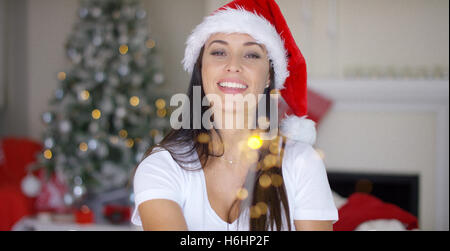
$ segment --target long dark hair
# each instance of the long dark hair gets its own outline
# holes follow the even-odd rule
[[[243,186],[243,191],[247,191],[249,196],[234,201],[228,213],[227,223],[231,221],[231,213],[235,211],[236,205],[240,216],[244,208],[250,209],[250,231],[259,231],[276,230],[281,231],[283,225],[282,206],[283,206],[289,231],[292,229],[290,218],[287,194],[282,175],[282,162],[286,138],[278,134],[275,140],[271,140],[263,141],[262,147],[258,149],[259,155],[254,168],[251,168]],[[200,129],[172,129],[159,144],[152,146],[144,155],[143,160],[153,153],[163,150],[167,150],[172,156],[175,161],[184,169],[190,171],[196,171],[206,167],[210,157],[219,157],[224,154],[216,155],[211,153],[210,142],[198,141],[200,135],[208,135],[212,140],[212,132],[215,131],[222,142],[221,134],[214,127],[210,130],[204,128],[203,123]],[[201,101],[205,96],[201,72],[204,47],[203,47],[198,58],[193,71],[188,91],[188,95],[190,103],[190,128],[194,128],[193,123],[193,94],[194,86],[199,86],[201,89]],[[266,117],[270,120],[270,94],[274,87],[274,72],[272,64],[270,62],[270,85],[264,92],[266,99]],[[186,166],[195,162],[201,164],[200,168],[194,169]],[[201,106],[201,117],[211,107]],[[188,159],[196,151],[199,159]],[[184,152],[180,152],[180,149],[188,149]],[[271,158],[273,161],[264,161]],[[181,119],[181,114],[179,118],[179,122]],[[280,147],[274,147],[275,144]]]

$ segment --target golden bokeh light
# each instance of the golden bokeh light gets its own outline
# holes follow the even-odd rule
[[[86,101],[87,100],[89,99],[90,95],[89,91],[85,90],[83,90],[80,94],[81,99]]]
[[[164,109],[166,107],[166,103],[164,99],[158,99],[155,103],[155,104],[158,110],[159,109]]]
[[[97,120],[100,119],[101,115],[101,111],[98,109],[96,109],[92,111],[92,117]]]
[[[245,152],[249,150],[248,144],[246,140],[242,140],[237,143],[239,151],[241,152]]]
[[[200,133],[197,138],[197,141],[202,144],[206,144],[209,143],[210,139],[210,136],[206,133]]]
[[[160,132],[156,129],[152,129],[150,132],[150,136],[152,137],[156,137],[159,133]]]
[[[166,117],[167,114],[167,110],[165,109],[158,109],[157,114],[158,117],[162,118]]]
[[[275,142],[271,142],[269,146],[269,149],[271,153],[276,155],[279,154],[280,150],[280,148],[279,144]]]
[[[113,144],[118,144],[119,140],[120,139],[116,136],[111,136],[110,138],[110,142]]]
[[[261,187],[266,188],[270,186],[272,182],[272,181],[269,175],[265,174],[263,174],[259,179],[259,183]]]
[[[258,152],[254,150],[248,150],[250,151],[246,151],[244,156],[245,156],[247,162],[250,163],[256,163],[258,160],[258,156],[259,158]]]
[[[60,72],[57,74],[57,78],[62,81],[66,79],[67,76],[65,72]]]
[[[132,148],[134,145],[134,140],[132,139],[127,139],[125,143],[127,144],[125,145],[129,148]]]
[[[263,162],[264,166],[264,170],[270,169],[271,168],[275,166],[276,166],[277,162],[277,156],[276,156],[272,154],[269,154],[265,156]]]
[[[80,142],[79,148],[81,151],[86,152],[88,149],[88,144],[84,142],[82,142],[81,144]]]
[[[119,50],[120,54],[124,55],[127,54],[127,53],[129,49],[127,45],[121,45],[119,48]]]
[[[262,139],[259,136],[255,135],[256,136],[251,136],[248,140],[248,145],[250,148],[255,150],[261,148],[261,147],[263,143]]]
[[[53,155],[51,150],[49,149],[48,149],[44,151],[44,158],[48,160],[52,159],[52,155]]]
[[[146,47],[150,49],[154,48],[156,44],[156,42],[154,40],[150,39],[146,41]]]
[[[252,206],[250,209],[250,217],[253,218],[259,218],[261,215],[261,209],[257,206]]]
[[[127,138],[128,134],[128,132],[124,129],[123,129],[119,131],[119,136],[122,138]]]
[[[277,174],[273,174],[271,175],[272,185],[276,187],[280,187],[283,183],[283,179],[281,175]]]
[[[267,214],[268,208],[267,204],[263,202],[258,202],[256,205],[257,208],[259,208],[260,213],[263,215]]]
[[[135,96],[134,96],[132,97],[131,97],[129,101],[131,105],[135,107],[139,105],[140,101],[139,97]]]
[[[273,95],[280,95],[280,91],[278,89],[274,89],[272,90],[271,90],[270,94]]]
[[[236,195],[237,199],[241,200],[245,200],[248,196],[248,190],[244,188],[240,188],[236,193]]]

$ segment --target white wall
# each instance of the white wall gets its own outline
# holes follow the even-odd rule
[[[29,38],[27,45],[29,53],[28,58],[29,79],[28,88],[30,94],[29,99],[28,115],[29,119],[29,135],[33,138],[40,140],[41,134],[44,128],[41,118],[42,113],[47,111],[50,98],[54,95],[58,82],[56,77],[58,72],[67,70],[70,65],[66,58],[66,53],[64,47],[66,40],[71,31],[76,16],[78,4],[77,0],[67,0],[63,1],[53,0],[29,0],[27,8],[28,17],[27,30]]]
[[[397,67],[411,66],[410,67],[441,65],[448,70],[449,63],[449,1],[444,0],[317,0],[276,0],[285,17],[293,35],[308,64],[309,76],[313,78],[334,77],[342,77],[347,69],[357,66],[378,66],[382,67],[390,65]],[[229,1],[221,0],[209,0],[206,10],[208,14]]]
[[[5,0],[0,0],[0,111],[4,108],[6,95],[5,90],[6,73],[5,69],[6,51],[6,2]]]

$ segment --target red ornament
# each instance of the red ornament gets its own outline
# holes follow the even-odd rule
[[[83,224],[90,224],[94,223],[94,213],[90,210],[88,206],[84,205],[80,208],[80,209],[75,211],[75,217],[76,223]]]
[[[129,222],[131,217],[131,209],[129,206],[113,205],[106,205],[103,210],[103,214],[105,218],[107,218],[110,222],[114,224],[118,224],[126,222]]]

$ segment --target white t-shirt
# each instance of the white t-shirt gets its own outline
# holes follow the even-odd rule
[[[205,176],[202,169],[195,171],[184,170],[177,164],[168,151],[164,150],[152,154],[143,160],[137,169],[134,179],[134,186],[135,206],[131,220],[134,225],[143,226],[137,209],[141,203],[153,199],[166,199],[171,200],[179,204],[182,210],[189,230],[198,231],[249,231],[249,209],[243,211],[239,219],[239,225],[236,220],[231,224],[221,219],[211,207],[207,194]],[[319,155],[312,146],[304,143],[287,139],[283,159],[282,173],[287,194],[292,230],[295,230],[294,220],[331,220],[335,223],[338,219],[338,212],[333,200],[332,193],[327,178],[325,166]],[[287,230],[286,218],[283,212],[283,230]],[[198,154],[194,151],[196,160],[198,161]]]

